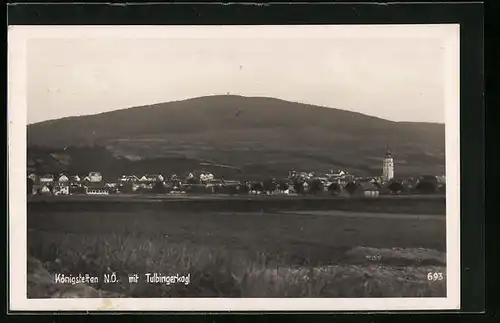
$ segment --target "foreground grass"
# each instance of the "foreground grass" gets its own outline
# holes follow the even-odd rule
[[[253,252],[232,248],[231,244],[215,246],[206,246],[187,242],[171,241],[168,236],[160,234],[137,234],[131,233],[101,234],[62,233],[29,231],[28,236],[29,254],[41,261],[41,265],[52,274],[61,273],[69,275],[88,274],[99,277],[99,283],[91,285],[96,289],[111,292],[101,297],[115,297],[119,295],[127,297],[402,297],[445,296],[446,288],[445,279],[432,282],[427,280],[427,273],[440,272],[444,274],[446,270],[441,253],[416,249],[411,251],[387,249],[355,248],[346,253],[343,264],[316,266],[296,266],[292,259],[257,251]],[[154,272],[166,275],[190,275],[189,285],[180,283],[171,285],[145,283],[144,274]],[[46,274],[44,283],[37,285],[32,276],[28,297],[69,297],[49,286]],[[115,284],[105,284],[103,278],[104,273],[116,273],[120,282]],[[137,273],[140,277],[138,283],[129,283],[128,276]],[[82,293],[79,297],[97,297],[93,293]],[[398,259],[406,260],[398,263]]]

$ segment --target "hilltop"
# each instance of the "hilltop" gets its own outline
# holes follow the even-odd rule
[[[243,173],[259,175],[278,172],[284,174],[289,168],[323,171],[333,168],[343,168],[352,172],[375,175],[380,173],[382,160],[386,149],[389,144],[395,159],[396,173],[403,174],[419,173],[440,174],[444,172],[445,132],[444,124],[403,122],[395,122],[344,110],[322,107],[270,98],[221,95],[136,107],[93,115],[64,118],[28,125],[27,130],[29,164],[37,169],[49,170],[56,169],[78,172],[101,170],[113,176],[117,173],[126,171],[167,173],[171,171],[182,172],[198,168],[210,168],[219,173],[226,173],[230,176]]]

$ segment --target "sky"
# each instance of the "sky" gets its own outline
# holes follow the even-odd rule
[[[444,122],[445,87],[444,78],[444,47],[442,39],[421,37],[306,37],[302,35],[295,37],[237,37],[229,35],[215,38],[203,37],[148,38],[86,37],[32,38],[27,41],[27,85],[28,123],[73,116],[93,114],[120,109],[209,95],[231,94],[247,96],[263,96],[353,111],[395,121]]]

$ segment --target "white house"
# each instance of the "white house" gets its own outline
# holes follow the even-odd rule
[[[55,185],[53,189],[53,194],[56,195],[68,195],[70,194],[69,187],[68,185]]]
[[[40,183],[50,183],[54,181],[54,176],[51,174],[47,174],[40,177]]]
[[[67,175],[61,174],[58,179],[58,182],[63,183],[65,183],[69,182],[69,178],[66,176]]]
[[[103,186],[105,185],[95,184],[93,185],[88,186],[90,187],[86,187],[86,194],[89,195],[109,195],[109,189],[105,187]]]
[[[40,193],[43,195],[47,195],[51,194],[50,189],[45,185],[40,189]]]
[[[98,172],[90,172],[88,176],[90,182],[94,183],[98,183],[102,181],[102,175]]]
[[[122,175],[120,179],[118,180],[121,182],[135,182],[139,181],[139,178],[137,176],[133,175]]]
[[[205,172],[201,174],[200,175],[200,181],[205,182],[214,180],[214,176],[213,174],[208,172],[209,173],[205,173]]]
[[[378,197],[380,193],[380,190],[374,183],[370,182],[362,182],[358,184],[360,188],[363,196],[366,197]]]
[[[139,179],[139,181],[144,182],[150,182],[163,181],[164,179],[164,177],[163,176],[158,174],[150,175],[147,174],[143,176]]]

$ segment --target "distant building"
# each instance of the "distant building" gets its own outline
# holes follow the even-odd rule
[[[374,183],[368,182],[362,182],[358,184],[359,186],[358,191],[365,197],[378,197],[380,194],[380,188],[376,185]]]
[[[109,195],[109,189],[100,183],[93,183],[87,187],[86,188],[85,190],[87,195]]]
[[[214,180],[214,175],[212,173],[208,172],[204,172],[200,174],[200,181],[202,182],[206,182]]]
[[[58,182],[63,183],[67,183],[69,182],[69,178],[66,175],[62,174],[61,174],[58,179]]]
[[[51,174],[47,174],[40,177],[40,183],[46,183],[44,184],[51,183],[54,181],[54,176]]]
[[[44,195],[50,195],[52,192],[51,191],[47,185],[43,185],[39,190],[39,194]]]
[[[53,194],[56,195],[68,195],[70,194],[70,190],[69,185],[64,185],[58,184],[53,187]]]
[[[149,190],[153,189],[154,185],[153,183],[149,182],[143,182],[139,184],[137,184],[138,189]]]
[[[383,170],[382,175],[383,181],[388,182],[394,178],[394,163],[392,155],[390,151],[388,150],[385,157],[383,161]]]
[[[163,183],[164,178],[162,175],[158,174],[150,175],[147,174],[143,176],[139,179],[139,181],[144,182],[151,182],[162,181]]]
[[[90,172],[88,176],[90,182],[93,183],[98,183],[102,181],[102,175],[98,172]]]
[[[331,170],[325,175],[328,177],[338,177],[346,175],[347,173],[342,170]]]
[[[354,181],[355,180],[355,176],[350,174],[345,173],[342,171],[338,172],[340,173],[333,173],[326,174],[327,178],[328,178],[327,182],[332,183],[336,183],[342,186],[343,187],[347,185],[349,183]]]
[[[77,183],[81,181],[80,177],[77,175],[73,176],[72,175],[71,180],[72,182]]]
[[[109,193],[118,193],[118,184],[116,183],[106,183],[103,187],[107,189]]]
[[[211,179],[213,180],[208,180],[206,183],[206,185],[207,187],[222,186],[223,184],[222,180]]]
[[[122,175],[119,181],[123,183],[124,182],[131,182],[133,183],[139,181],[139,178],[137,176],[133,175]]]

